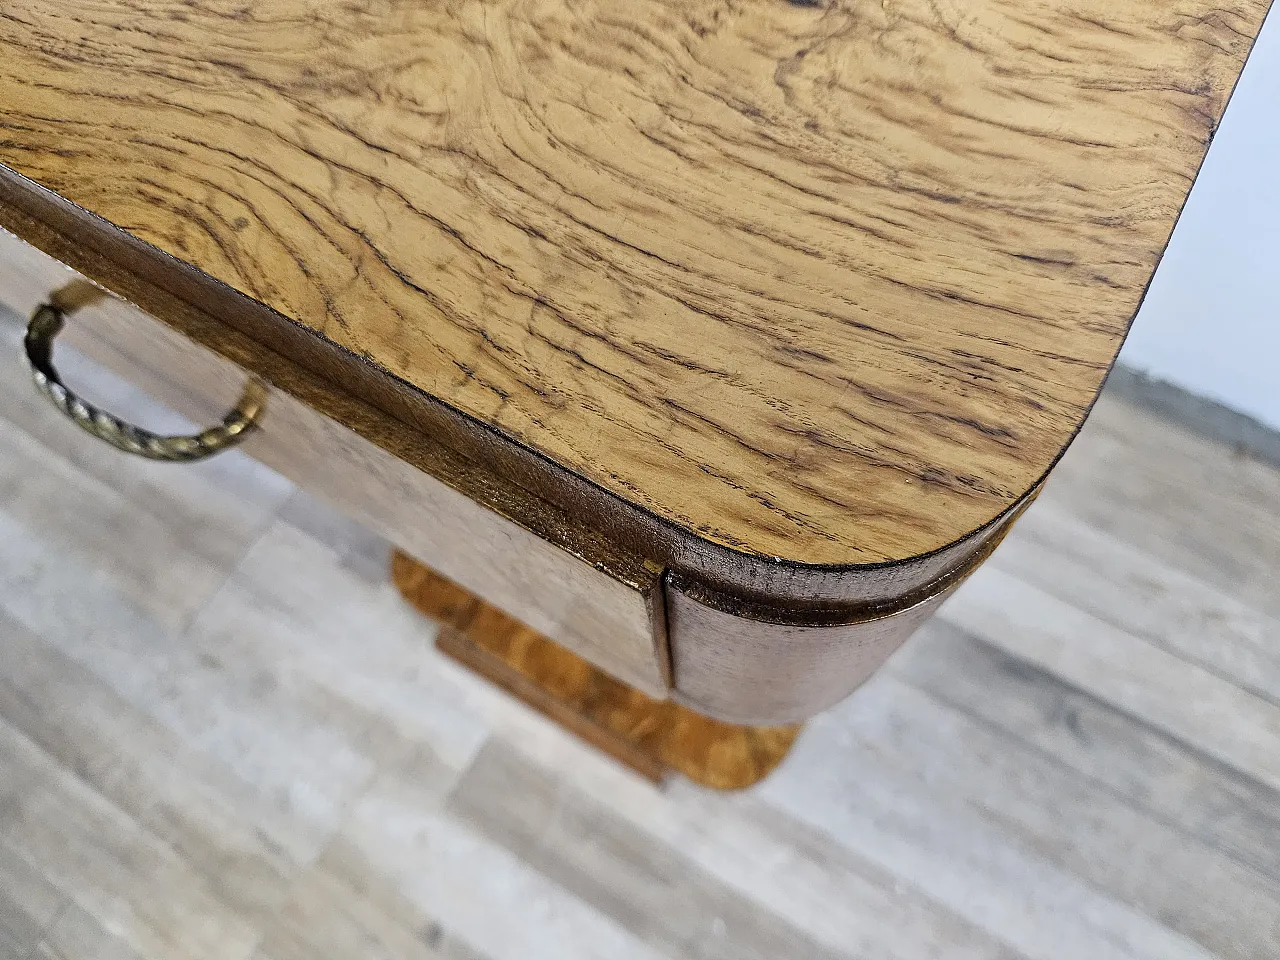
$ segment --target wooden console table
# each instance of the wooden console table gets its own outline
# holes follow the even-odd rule
[[[854,690],[997,544],[1080,427],[1137,309],[1267,9],[1266,0],[875,0],[571,0],[88,2],[10,0],[0,25],[0,301],[35,317],[27,348],[42,390],[90,433],[140,455],[191,461],[235,443],[387,536],[437,575],[401,557],[397,580],[420,604],[452,623],[445,647],[653,777],[671,765],[723,787],[751,782],[778,760],[801,721]],[[221,425],[199,438],[150,438],[81,403],[53,366],[58,334],[189,415]]]

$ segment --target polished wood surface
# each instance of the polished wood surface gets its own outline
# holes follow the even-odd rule
[[[761,781],[783,760],[801,730],[799,726],[757,727],[720,722],[668,701],[654,699],[622,683],[442,577],[398,550],[392,558],[392,579],[405,598],[421,612],[442,624],[436,647],[651,781],[659,784],[672,772],[681,773],[696,783],[721,790],[744,789]]]
[[[357,402],[194,309],[175,315],[169,326],[116,299],[99,297],[71,321],[61,337],[197,421],[215,419],[234,399],[251,373],[273,383],[262,435],[250,438],[245,449],[499,607],[620,680],[657,699],[673,698],[721,721],[758,724],[790,723],[813,716],[855,690],[998,544],[1019,512],[1015,510],[974,540],[962,562],[914,591],[900,582],[902,601],[884,608],[856,612],[805,605],[783,609],[723,595],[628,551],[520,487],[490,477],[473,464]],[[62,264],[0,229],[0,303],[27,314],[75,276]]]
[[[216,317],[303,364],[343,368],[345,387],[407,422],[449,423],[439,435],[653,559],[718,587],[781,601],[885,602],[944,574],[976,546],[969,537],[1013,507],[1041,478],[1079,427],[1149,280],[1267,7],[1265,0],[976,0],[970,3],[548,0],[422,4],[402,0],[235,2],[14,0],[0,14],[0,217],[16,227],[19,207],[82,247],[72,265],[136,277],[207,307]],[[58,208],[40,186],[79,206]],[[50,233],[20,231],[48,248]]]
[[[669,687],[661,571],[596,535],[550,505],[477,469],[475,465],[403,428],[302,371],[220,331],[221,355],[201,346],[185,334],[114,298],[103,298],[73,314],[58,342],[97,360],[195,422],[216,421],[240,393],[251,374],[271,381],[259,430],[244,441],[244,451],[434,565],[460,583],[640,689],[661,697]],[[0,229],[0,304],[25,316],[74,277],[65,266]],[[573,543],[573,553],[556,545]]]

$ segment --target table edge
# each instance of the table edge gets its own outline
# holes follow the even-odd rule
[[[580,517],[586,525],[622,547],[725,595],[737,597],[765,618],[780,622],[828,622],[885,614],[962,568],[1043,483],[1083,425],[1115,360],[1099,379],[1098,389],[1068,438],[1049,463],[1005,509],[957,539],[934,550],[894,560],[847,564],[813,563],[759,554],[707,539],[615,493],[387,371],[190,264],[159,249],[0,162],[0,226],[173,326],[173,309],[164,302],[171,297],[212,321],[202,340],[217,352],[217,324],[222,324],[316,376],[341,384],[354,398],[562,510]]]

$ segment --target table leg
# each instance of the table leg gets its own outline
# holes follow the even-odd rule
[[[391,566],[393,582],[412,605],[441,624],[436,647],[649,780],[659,783],[671,772],[679,772],[700,785],[725,790],[746,788],[769,774],[786,755],[801,729],[800,725],[776,727],[741,726],[713,720],[670,701],[655,700],[621,682],[515,620],[403,553],[394,553]]]

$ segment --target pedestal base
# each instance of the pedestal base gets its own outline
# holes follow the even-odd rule
[[[392,580],[408,601],[428,616],[443,623],[436,642],[439,649],[609,755],[654,782],[660,782],[673,770],[704,786],[726,790],[749,787],[770,773],[788,752],[802,727],[750,727],[719,722],[668,701],[656,701],[610,676],[398,551],[392,558]]]

